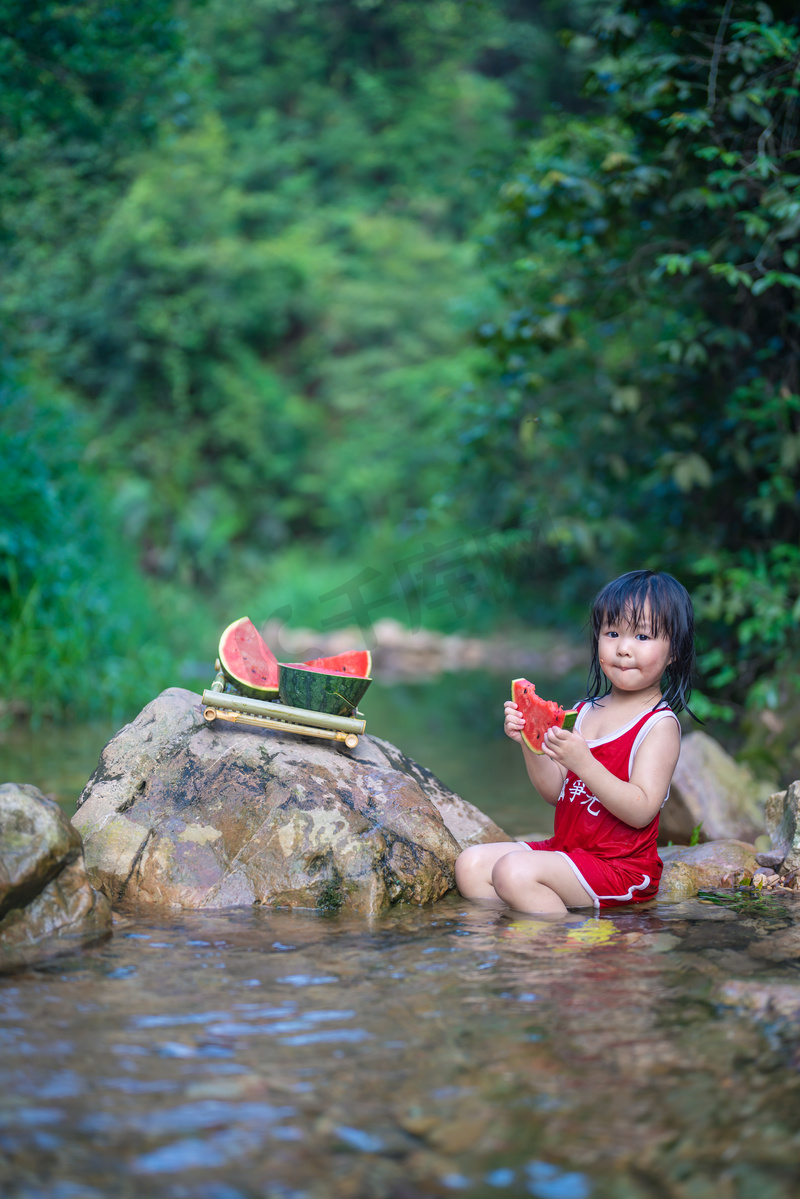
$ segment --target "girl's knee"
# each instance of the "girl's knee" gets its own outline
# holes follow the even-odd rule
[[[476,845],[463,850],[456,859],[455,864],[456,881],[459,886],[463,882],[474,877],[476,873],[482,872],[483,868],[482,859],[485,855],[480,851],[484,851],[486,847],[482,845]]]
[[[491,876],[492,884],[500,897],[512,891],[522,882],[529,882],[533,880],[533,863],[527,853],[521,852],[510,852],[498,860],[494,865]]]

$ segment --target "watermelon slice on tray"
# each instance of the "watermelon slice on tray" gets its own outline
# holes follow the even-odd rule
[[[249,618],[243,617],[229,625],[222,634],[219,644],[219,658],[222,670],[234,687],[247,697],[275,701],[278,696],[278,663],[275,656],[263,640]]]
[[[280,701],[287,706],[335,715],[351,716],[356,712],[358,704],[373,680],[368,677],[355,676],[352,672],[329,670],[322,667],[305,663],[280,663],[279,668]]]
[[[372,663],[370,651],[364,650],[353,650],[330,656],[308,660],[300,664],[307,668],[334,674],[345,674],[359,678],[370,678]]]
[[[545,734],[550,727],[573,729],[577,716],[577,710],[566,710],[553,701],[543,699],[537,695],[534,684],[527,679],[519,678],[512,681],[512,698],[526,721],[522,733],[522,737],[525,743],[534,753],[543,754],[542,745]]]

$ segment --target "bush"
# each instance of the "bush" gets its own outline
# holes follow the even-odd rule
[[[0,634],[3,644],[4,678],[2,713],[61,718],[66,716],[131,715],[163,688],[180,682],[180,662],[204,627],[203,615],[169,617],[171,603],[159,602],[140,575],[113,519],[108,493],[89,465],[92,428],[69,401],[42,386],[22,383],[7,365],[0,383],[0,472],[15,485],[4,489],[0,506]]]

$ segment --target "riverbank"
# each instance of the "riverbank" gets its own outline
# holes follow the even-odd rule
[[[370,649],[373,660],[373,675],[385,683],[429,679],[445,673],[486,670],[494,674],[508,673],[512,678],[527,674],[556,679],[586,664],[587,648],[548,633],[537,632],[477,637],[440,633],[429,629],[410,630],[397,620],[386,618],[375,622],[372,636],[367,643],[359,627],[347,627],[327,632],[306,628],[290,628],[277,621],[267,621],[259,631],[280,661],[301,661],[363,647]]]

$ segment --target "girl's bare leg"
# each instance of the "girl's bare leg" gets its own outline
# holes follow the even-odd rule
[[[532,850],[528,847],[528,852],[512,852],[499,858],[492,871],[492,886],[497,896],[515,910],[529,914],[540,913],[564,914],[568,908],[593,906],[593,899],[580,883],[566,860],[554,851]]]
[[[503,842],[471,847],[460,854],[455,864],[456,880],[459,891],[465,898],[492,902],[498,905],[507,905],[515,910],[528,913],[551,913],[562,914],[570,907],[594,906],[592,898],[584,889],[564,858],[552,851],[532,850],[523,842]]]
[[[504,906],[504,901],[499,899],[492,882],[492,872],[497,862],[511,853],[520,851],[528,853],[532,852],[524,842],[500,842],[473,846],[463,851],[455,861],[456,884],[461,895],[469,899],[494,901],[499,906]]]

